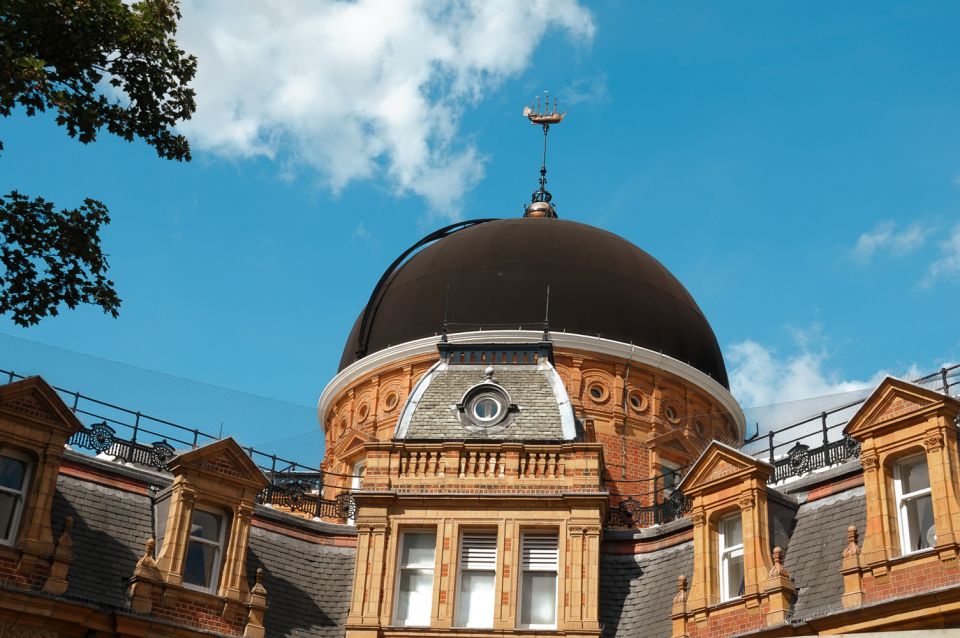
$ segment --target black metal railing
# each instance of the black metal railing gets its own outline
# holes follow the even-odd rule
[[[685,496],[678,490],[674,490],[666,499],[659,503],[645,505],[640,501],[631,498],[621,502],[618,506],[609,508],[606,524],[608,527],[623,528],[638,528],[659,525],[684,517],[690,510],[692,503],[690,498]]]
[[[777,483],[791,477],[798,477],[822,468],[829,467],[859,455],[860,443],[843,434],[842,430],[868,397],[863,397],[765,434],[755,436],[745,441],[740,450],[757,458],[763,458],[775,467],[769,482]],[[912,382],[943,394],[954,395],[960,390],[960,363],[916,379]]]
[[[77,392],[53,387],[85,427],[68,439],[70,447],[163,471],[167,469],[167,464],[177,453],[219,440],[217,436],[90,397]],[[331,475],[322,470],[249,447],[243,449],[270,480],[270,484],[258,496],[258,502],[287,508],[320,518],[349,519],[355,515],[355,505],[349,492],[340,493],[335,499],[323,499],[324,477]],[[24,379],[24,375],[0,369],[0,377],[5,376],[8,382]]]

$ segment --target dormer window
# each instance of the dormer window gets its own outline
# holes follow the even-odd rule
[[[894,470],[894,485],[900,535],[901,553],[906,554],[933,547],[936,541],[929,474],[925,455],[918,455],[903,460],[896,464]]]
[[[736,599],[744,594],[744,549],[742,531],[742,514],[738,512],[734,515],[720,519],[718,527],[720,602]]]
[[[28,484],[30,465],[28,458],[14,452],[4,450],[0,455],[0,544],[12,544],[16,537]]]
[[[184,564],[183,581],[185,585],[208,591],[216,591],[218,583],[225,536],[225,515],[196,508],[193,513],[191,521],[191,531]]]
[[[491,395],[484,394],[476,398],[473,402],[471,409],[475,418],[484,422],[488,422],[496,420],[502,409],[500,402]]]

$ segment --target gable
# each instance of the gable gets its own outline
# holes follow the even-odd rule
[[[861,406],[844,429],[845,434],[858,438],[870,431],[885,427],[902,421],[924,415],[928,412],[937,410],[949,404],[955,411],[960,410],[960,402],[950,397],[926,388],[892,377],[886,377]]]
[[[696,458],[699,454],[697,447],[685,436],[681,430],[671,430],[651,440],[649,445],[663,451],[668,451],[688,459]]]
[[[236,442],[233,438],[228,438],[179,454],[167,465],[175,475],[188,471],[214,475],[224,480],[249,484],[259,487],[265,487],[269,482],[263,473]]]
[[[736,475],[753,474],[760,474],[760,479],[765,481],[773,469],[769,464],[758,460],[717,441],[713,441],[694,464],[679,486],[680,490],[687,494],[700,489],[708,485]]]
[[[25,419],[63,430],[69,435],[80,430],[83,426],[53,388],[37,375],[16,382],[0,386],[0,412],[5,413],[15,418]]]

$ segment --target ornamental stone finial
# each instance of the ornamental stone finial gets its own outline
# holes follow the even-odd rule
[[[857,529],[854,525],[850,525],[847,530],[847,536],[848,544],[842,554],[842,558],[851,558],[856,557],[860,554],[860,549],[858,545],[858,533]]]
[[[769,577],[774,578],[779,577],[788,578],[790,577],[789,573],[783,565],[783,559],[784,551],[779,547],[775,547],[773,551],[773,561],[774,565],[769,573]]]

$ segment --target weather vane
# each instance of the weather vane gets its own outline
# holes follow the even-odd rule
[[[543,158],[540,172],[539,189],[532,194],[531,203],[525,207],[525,217],[557,217],[555,209],[551,202],[552,196],[546,189],[546,172],[547,142],[550,126],[560,123],[564,118],[566,114],[557,112],[557,100],[555,96],[552,111],[550,109],[549,91],[545,91],[541,107],[541,97],[537,96],[534,101],[523,109],[523,114],[533,125],[542,126],[544,135]]]

